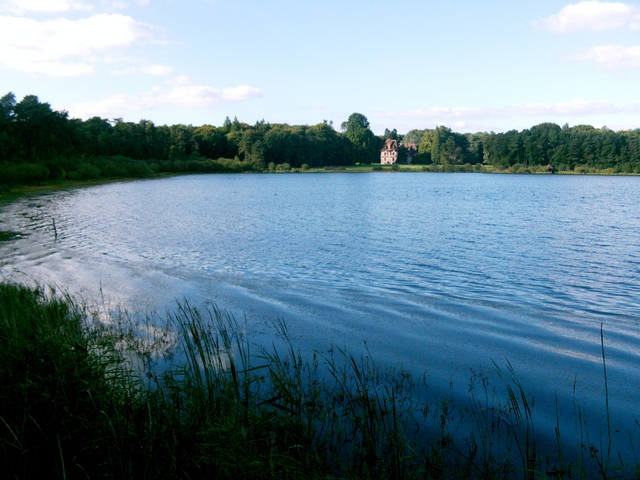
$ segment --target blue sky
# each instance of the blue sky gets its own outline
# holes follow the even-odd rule
[[[181,0],[0,0],[0,95],[12,91],[19,99],[31,93],[76,117],[122,118],[130,122],[148,118],[158,124],[221,125],[226,116],[250,123],[263,119],[271,123],[314,124],[330,119],[337,127],[354,111],[367,116],[375,133],[396,127],[401,134],[411,129],[446,125],[460,132],[520,130],[545,121],[558,123],[604,125],[616,130],[640,127],[640,2],[478,0],[313,0]]]

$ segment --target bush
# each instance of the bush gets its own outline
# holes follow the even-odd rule
[[[66,162],[62,161],[51,161],[44,164],[49,170],[49,180],[64,180],[66,177],[66,171],[63,165]]]
[[[48,168],[41,164],[27,163],[14,164],[10,163],[0,164],[0,182],[10,185],[23,184],[29,184],[48,180],[50,172]]]
[[[99,178],[101,175],[101,171],[96,165],[88,163],[80,163],[77,170],[77,174],[79,179],[84,180],[90,180]]]

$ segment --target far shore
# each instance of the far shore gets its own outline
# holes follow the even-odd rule
[[[321,168],[294,168],[287,170],[266,170],[262,172],[237,172],[247,174],[329,173],[389,173],[406,172],[429,173],[475,173],[529,175],[572,175],[579,176],[583,175],[598,176],[640,176],[640,174],[615,172],[610,169],[603,170],[591,169],[587,171],[557,171],[553,173],[541,168],[530,168],[518,165],[504,169],[500,169],[492,165],[417,165],[413,164],[405,165],[396,164],[392,165],[367,164],[347,166],[329,166]],[[150,180],[188,175],[207,175],[220,173],[180,172],[182,173],[158,173],[144,178],[103,178],[84,180],[53,180],[26,185],[15,185],[0,192],[0,201],[10,201],[16,198],[55,191],[95,186],[120,182]],[[219,172],[223,174],[237,173],[235,172]]]

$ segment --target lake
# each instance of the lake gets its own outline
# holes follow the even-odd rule
[[[605,391],[601,343],[601,326],[604,334],[614,446],[629,456],[629,437],[640,443],[640,429],[632,420],[640,411],[640,177],[544,176],[470,174],[380,173],[359,174],[205,175],[111,184],[26,198],[0,206],[0,229],[23,233],[21,239],[0,243],[0,273],[7,279],[53,283],[92,302],[99,301],[134,309],[163,311],[183,298],[198,306],[210,301],[240,317],[245,315],[260,342],[269,344],[268,322],[283,317],[297,346],[304,351],[326,351],[332,343],[359,354],[366,346],[377,361],[403,365],[420,376],[426,370],[429,387],[436,393],[466,392],[471,373],[487,373],[510,362],[525,388],[535,397],[536,422],[553,437],[557,399],[562,419],[575,428],[575,402],[583,408],[594,434],[606,425]]]

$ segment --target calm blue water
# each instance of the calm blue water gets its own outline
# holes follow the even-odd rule
[[[536,410],[551,429],[555,418],[555,397],[568,409],[576,399],[596,423],[605,418],[600,325],[604,330],[614,425],[628,441],[633,415],[640,415],[640,177],[614,177],[375,173],[369,174],[239,175],[194,176],[116,184],[45,195],[2,206],[0,228],[25,233],[20,240],[0,245],[1,274],[17,280],[28,278],[55,283],[90,300],[105,297],[111,302],[142,309],[163,309],[183,297],[197,304],[212,300],[258,326],[271,319],[285,318],[300,348],[324,350],[333,342],[357,352],[366,342],[373,355],[391,363],[400,362],[418,373],[426,370],[434,391],[446,391],[451,380],[463,391],[471,371],[484,372],[508,360],[536,397]],[[640,427],[630,431],[640,445]],[[55,239],[51,219],[55,218],[58,234]]]

